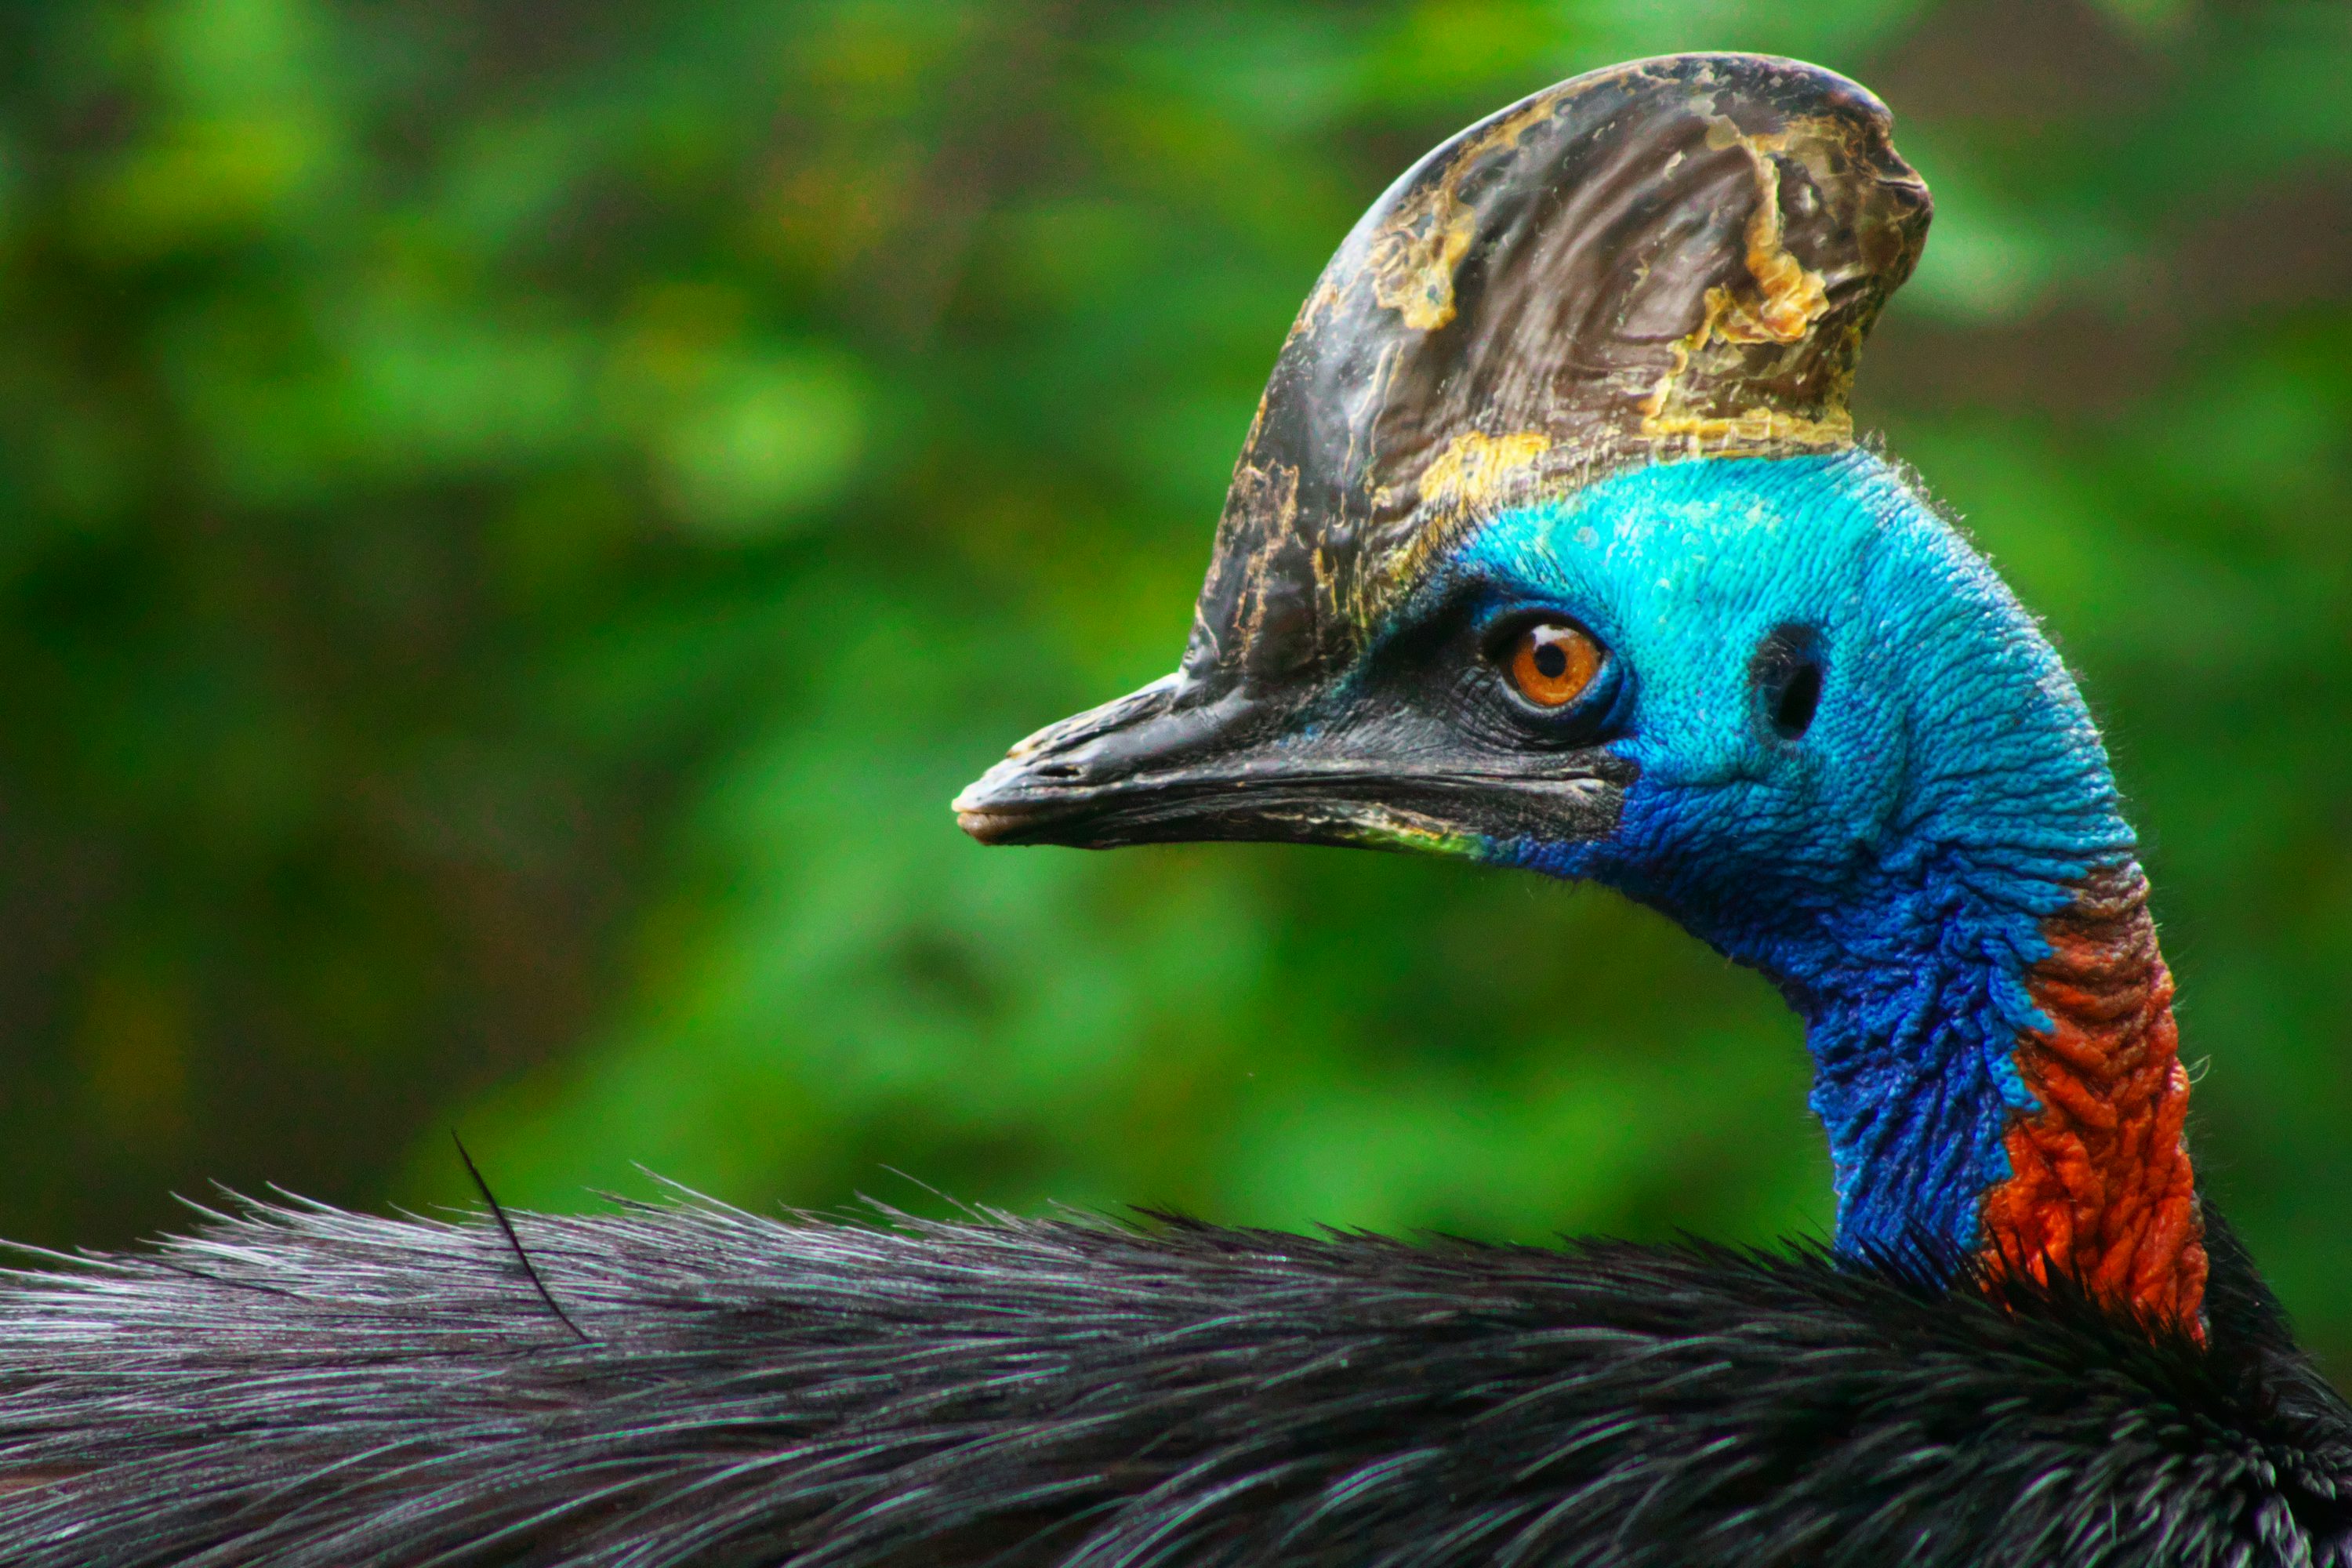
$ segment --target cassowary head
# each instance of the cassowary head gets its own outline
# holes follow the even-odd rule
[[[1425,850],[1599,880],[1663,910],[1724,952],[1769,973],[1808,1020],[1820,1111],[1838,1169],[1841,1247],[1948,1266],[1974,1253],[2008,1267],[2073,1272],[2124,1307],[2194,1322],[2204,1268],[2166,977],[2102,745],[2062,661],[1998,578],[1902,470],[1855,443],[1846,402],[1863,338],[1923,246],[1930,206],[1875,98],[1823,69],[1751,56],[1685,56],[1637,63],[1564,82],[1465,131],[1400,179],[1349,236],[1293,325],[1239,460],[1182,666],[1172,677],[1029,737],[955,803],[963,826],[983,842],[1097,847],[1189,839],[1268,839]]]

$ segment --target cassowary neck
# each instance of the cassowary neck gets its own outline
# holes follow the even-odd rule
[[[1820,1114],[1836,1166],[1839,1247],[1854,1256],[1987,1258],[2001,1268],[2077,1277],[2116,1304],[2195,1326],[2206,1266],[2182,1127],[2189,1095],[2143,880],[2102,741],[2062,659],[1996,574],[1890,467],[1864,452],[1833,458],[1667,463],[1606,481],[1557,507],[1506,514],[1464,556],[1485,578],[1522,584],[1579,608],[1641,677],[1634,719],[1612,750],[1636,768],[1616,830],[1603,841],[1505,843],[1498,859],[1615,886],[1774,980],[1806,1022]],[[1759,721],[1756,651],[1790,625],[1806,629],[1822,673],[1818,706],[1794,738]]]
[[[2038,914],[2012,904],[1996,878],[1959,858],[1926,866],[1863,914],[1830,921],[1833,948],[1778,974],[1806,1020],[1817,1071],[1812,1103],[1828,1131],[1838,1175],[1842,1249],[1903,1253],[1924,1235],[2041,1279],[2056,1272],[2078,1278],[2101,1296],[2157,1319],[2196,1323],[2207,1269],[2191,1167],[2182,1136],[2189,1084],[2179,1060],[2171,984],[2146,906],[2147,884],[2136,861],[2110,862],[2071,882],[2058,908]]]

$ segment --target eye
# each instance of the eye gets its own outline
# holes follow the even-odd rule
[[[1590,689],[1603,662],[1601,649],[1583,629],[1561,621],[1540,621],[1523,627],[1507,644],[1504,663],[1509,680],[1520,697],[1540,709],[1557,710],[1573,703]]]

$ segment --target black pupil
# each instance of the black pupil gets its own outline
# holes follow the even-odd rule
[[[1809,661],[1801,665],[1792,671],[1774,707],[1773,722],[1775,730],[1783,739],[1795,740],[1803,734],[1813,719],[1822,694],[1822,678],[1819,665]]]
[[[1549,679],[1556,679],[1565,675],[1569,667],[1569,659],[1565,649],[1557,642],[1547,642],[1538,646],[1533,654],[1533,661],[1538,673]]]

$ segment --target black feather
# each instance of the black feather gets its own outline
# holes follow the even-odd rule
[[[576,1338],[586,1343],[592,1338],[577,1325],[557,1300],[532,1261],[510,1219],[458,1134],[452,1131],[452,1142],[472,1185],[481,1197],[489,1216],[509,1245],[519,1267],[551,1314]]]
[[[2071,1286],[1933,1289],[1913,1270],[1705,1247],[1580,1244],[1559,1250],[1216,1229],[1161,1216],[1132,1229],[1087,1222],[785,1224],[701,1203],[590,1217],[513,1216],[515,1232],[259,1205],[159,1249],[19,1278],[0,1303],[0,1560],[9,1564],[534,1565],[1297,1564],[2221,1564],[2352,1563],[2352,1413],[2294,1347],[2276,1308],[2217,1223],[2207,1342],[2113,1317]],[[556,1321],[512,1262],[523,1240],[587,1342]]]

